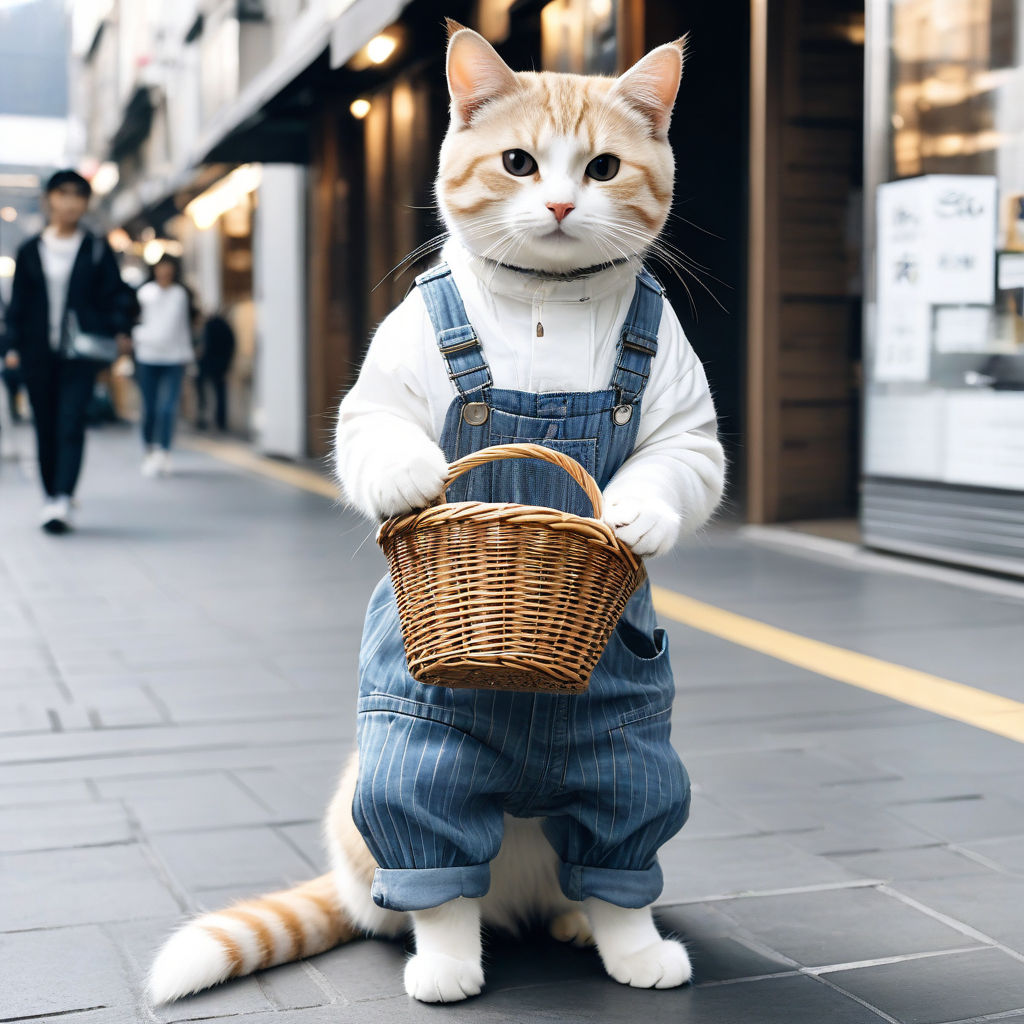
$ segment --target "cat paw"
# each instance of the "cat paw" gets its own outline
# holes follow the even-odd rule
[[[606,971],[614,980],[633,987],[666,989],[681,986],[690,980],[692,972],[689,956],[683,944],[674,940],[662,940],[633,953],[604,961]]]
[[[551,920],[549,928],[550,934],[558,941],[572,944],[578,947],[591,947],[595,944],[590,924],[585,914],[578,910],[570,910],[558,915]]]
[[[639,557],[657,556],[668,552],[678,539],[681,528],[681,516],[665,502],[656,498],[641,499],[630,497],[613,498],[606,502],[602,517],[607,524],[611,526],[616,536]]]
[[[422,1002],[455,1002],[480,994],[484,983],[484,975],[480,962],[461,960],[439,953],[425,953],[412,956],[406,964],[404,979],[407,994]]]
[[[412,459],[378,467],[380,473],[374,485],[370,487],[369,503],[378,518],[387,518],[428,506],[441,495],[448,471],[448,464],[440,448],[435,445],[418,452]]]

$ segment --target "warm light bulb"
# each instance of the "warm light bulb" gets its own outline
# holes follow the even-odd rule
[[[9,206],[4,206],[0,211],[0,219],[6,222],[11,223],[17,219],[18,214],[16,208]]]
[[[393,37],[381,34],[375,37],[366,44],[366,53],[369,60],[375,64],[382,64],[387,61],[396,49],[397,43]]]
[[[160,240],[154,238],[146,243],[143,250],[143,258],[146,263],[152,266],[156,264],[164,254],[164,246]]]
[[[366,117],[370,111],[371,105],[368,100],[360,98],[353,101],[350,105],[350,112],[352,116],[358,119],[362,119]]]

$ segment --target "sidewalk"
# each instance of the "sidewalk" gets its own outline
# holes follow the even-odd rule
[[[662,924],[689,940],[697,984],[669,992],[628,990],[605,978],[595,955],[536,939],[529,945],[489,944],[487,988],[479,999],[443,1009],[415,1005],[402,992],[400,945],[363,941],[152,1012],[141,996],[142,978],[156,944],[184,914],[323,872],[318,822],[354,733],[355,668],[363,610],[384,563],[367,527],[320,496],[183,449],[171,480],[142,480],[135,438],[127,430],[105,429],[91,436],[76,534],[52,538],[36,528],[39,498],[32,466],[0,466],[0,1021],[35,1019],[90,1024],[231,1018],[249,1024],[434,1021],[644,1021],[656,1024],[861,1024],[1024,1019],[1024,743],[833,679],[667,619],[679,692],[673,734],[696,786],[691,822],[663,851]],[[787,631],[1012,699],[1005,713],[1024,721],[1024,599],[773,549],[725,529],[712,532],[652,569],[659,586]]]

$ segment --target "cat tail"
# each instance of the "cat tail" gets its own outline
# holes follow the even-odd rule
[[[340,907],[333,874],[329,873],[292,888],[237,903],[225,909],[200,915],[179,928],[160,949],[149,973],[147,989],[153,1004],[159,1005],[199,991],[233,977],[245,976],[255,971],[321,953],[353,938],[358,934]]]

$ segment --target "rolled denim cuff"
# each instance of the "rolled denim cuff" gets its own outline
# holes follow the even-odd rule
[[[486,895],[490,886],[490,866],[488,862],[474,865],[419,869],[389,869],[377,867],[370,893],[375,904],[384,909],[400,911],[415,911],[435,907],[458,897],[478,898]]]
[[[654,903],[663,890],[663,873],[657,860],[648,869],[636,870],[576,865],[559,863],[559,884],[567,898],[574,901],[581,901],[588,897],[596,897],[616,906],[633,909],[642,908]]]

